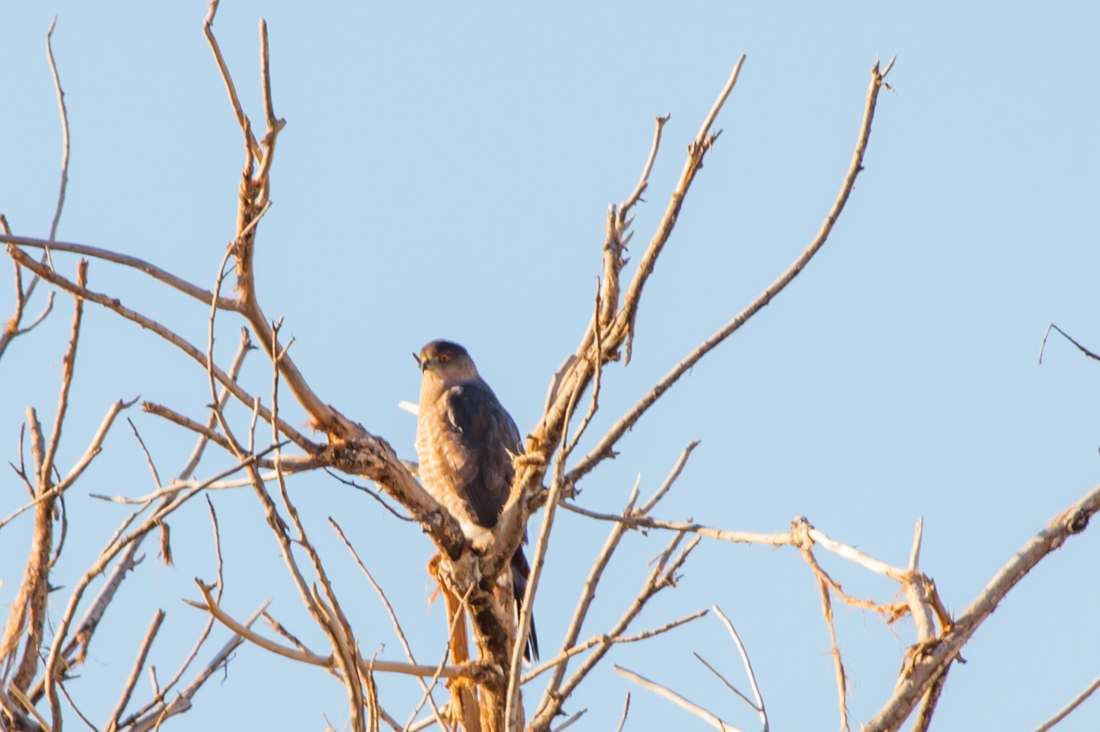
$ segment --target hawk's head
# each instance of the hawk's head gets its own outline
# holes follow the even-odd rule
[[[425,380],[431,378],[438,379],[446,383],[471,379],[478,377],[478,372],[472,360],[466,350],[461,345],[443,340],[435,340],[422,348],[419,355],[414,354]]]

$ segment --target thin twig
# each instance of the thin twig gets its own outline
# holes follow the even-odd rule
[[[625,697],[623,713],[622,714],[621,720],[615,732],[622,732],[626,722],[629,710],[631,696],[629,692],[627,692]]]
[[[162,489],[162,484],[159,477],[159,473],[156,468],[153,460],[145,444],[132,420],[127,417],[127,421],[131,427],[132,431],[142,450],[154,480],[158,492]]]
[[[119,720],[129,702],[130,697],[144,666],[147,655],[165,617],[165,613],[162,609],[158,609],[141,644],[130,675],[125,683],[122,694],[110,718],[108,729],[112,731],[118,728]]]
[[[52,310],[54,299],[54,292],[48,292],[47,303],[40,314],[28,326],[20,328],[16,331],[15,335],[23,335],[31,331],[40,324],[49,315]]]
[[[718,671],[698,653],[693,651],[693,654],[700,663],[701,663],[731,691],[752,707],[756,711],[760,711],[752,701],[733,685]]]
[[[51,39],[57,20],[56,15],[51,22],[47,35],[46,42],[47,55],[55,87],[61,120],[63,141],[62,169],[60,187],[56,211],[51,226],[49,239],[51,243],[55,238],[64,203],[67,184],[67,175],[69,160],[70,143],[67,113],[64,97],[52,51]],[[48,246],[46,250],[47,257],[50,250]],[[49,266],[53,269],[52,260]]]
[[[75,243],[57,242],[22,236],[14,236],[6,230],[4,235],[0,236],[0,242],[25,247],[44,249],[48,247],[51,251],[69,252],[134,268],[207,305],[211,304],[212,297],[211,293],[141,259],[100,248]],[[236,311],[236,301],[230,298],[219,298],[218,303],[219,309]]]
[[[1051,329],[1057,330],[1062,335],[1081,351],[1086,355],[1093,359],[1100,361],[1100,355],[1095,354],[1066,333],[1056,325],[1052,323],[1047,326],[1041,345],[1039,356],[1039,364],[1041,364],[1043,353],[1048,336]]]
[[[840,719],[840,729],[844,732],[849,730],[847,703],[847,678],[840,652],[837,644],[830,593],[830,584],[818,566],[810,548],[803,546],[802,551],[807,561],[815,571],[821,597],[823,615],[827,625],[830,637],[831,650],[834,660],[838,692],[838,700]]]
[[[351,480],[345,479],[337,475],[329,469],[325,468],[326,473],[340,482],[344,484],[355,488],[360,491],[368,494],[382,505],[385,509],[398,518],[403,521],[410,522],[416,522],[414,518],[404,515],[397,511],[391,506],[376,492]]]
[[[582,643],[578,644],[536,667],[523,676],[520,683],[524,685],[551,668],[555,667],[563,661],[584,651],[598,644],[617,644],[635,642],[647,639],[666,632],[706,615],[708,611],[704,609],[654,629],[630,636],[610,636],[606,634],[597,635]]]
[[[601,333],[601,327],[597,324],[593,331],[595,343],[595,350],[593,354],[593,391],[588,411],[578,427],[571,442],[564,448],[563,457],[571,455],[599,408],[599,399],[603,366],[603,353]],[[598,278],[595,299],[594,322],[598,322],[601,305],[601,284]]]
[[[790,545],[798,546],[802,539],[794,532],[760,533],[717,529],[692,522],[673,522],[638,515],[620,516],[595,512],[562,501],[561,506],[569,511],[592,518],[639,528],[653,528],[694,533],[710,538],[735,543],[761,544],[773,546]],[[873,558],[849,546],[833,540],[812,526],[802,517],[797,517],[792,526],[801,531],[804,524],[806,535],[811,542],[875,572],[891,578],[903,584],[907,581],[907,571]],[[846,602],[862,607],[866,607],[886,616],[894,615],[894,605],[884,606],[850,597],[842,592],[837,584],[830,581],[836,590],[842,594]]]
[[[561,732],[572,725],[577,721],[588,711],[586,707],[574,714],[561,724],[552,730],[551,732]]]
[[[737,61],[729,79],[705,119],[698,135],[689,148],[688,157],[679,180],[656,232],[641,260],[623,299],[623,305],[616,320],[615,329],[625,341],[625,364],[630,363],[635,319],[643,288],[652,273],[657,260],[675,227],[682,205],[697,172],[702,168],[703,158],[717,138],[717,134],[709,135],[710,128],[737,81],[745,59],[743,54]]]
[[[255,157],[260,159],[262,152],[258,144],[247,125],[247,119],[243,111],[232,79],[213,33],[212,27],[215,15],[219,4],[219,0],[212,0],[208,7],[208,13],[204,21],[204,32],[213,53],[239,124],[248,137],[248,142]]]
[[[58,687],[73,710],[84,723],[94,732],[99,732],[98,728],[88,720],[86,716],[77,707],[68,693],[63,683],[59,680]]]
[[[183,600],[186,604],[208,612],[224,625],[242,638],[262,647],[271,652],[300,662],[332,669],[334,662],[332,655],[325,657],[312,652],[287,648],[251,631],[246,624],[239,623],[221,609],[210,592],[214,585],[207,585],[196,579],[205,603],[199,603]],[[436,673],[436,667],[375,660],[374,671],[399,673],[429,677]],[[461,666],[444,666],[438,675],[443,678],[477,677],[484,676],[484,671],[474,663]]]
[[[57,450],[59,446],[63,424],[67,409],[69,392],[75,369],[75,361],[83,313],[83,298],[74,296],[74,310],[69,347],[63,359],[63,380],[49,446],[39,472],[39,483],[44,486],[50,481],[49,475],[53,468]],[[77,283],[81,288],[86,287],[88,262],[82,259],[78,265]]]
[[[292,633],[276,619],[266,611],[262,614],[271,629],[288,640],[298,649],[306,653],[310,653],[309,649],[305,646],[303,642]]]
[[[667,699],[689,711],[723,732],[742,732],[739,728],[722,720],[715,715],[665,687],[617,665],[612,666],[622,676]]]
[[[1098,677],[1090,683],[1088,687],[1051,718],[1035,729],[1034,732],[1045,732],[1058,723],[1073,711],[1100,687],[1100,677]]]
[[[758,687],[755,675],[745,648],[731,621],[724,614],[716,604],[713,609],[718,617],[726,626],[738,648],[756,700],[755,706],[749,702],[760,715],[763,726],[762,732],[768,732],[769,724],[763,699]]]
[[[244,640],[239,636],[233,636],[212,659],[189,685],[170,703],[152,711],[130,722],[126,721],[125,726],[130,726],[129,732],[147,732],[156,728],[167,718],[187,711],[191,705],[190,700],[212,674],[220,667],[226,663],[233,652]],[[267,607],[270,601],[265,601],[243,626],[249,629]]]
[[[253,632],[224,612],[216,602],[210,592],[213,585],[207,585],[196,577],[195,582],[199,587],[206,604],[183,600],[186,604],[206,611],[228,628],[241,637],[271,652],[300,662],[327,668],[333,668],[333,656],[324,657],[312,652],[302,651],[285,647]]]
[[[287,444],[287,440],[280,443],[272,445],[257,453],[247,456],[239,463],[203,481],[196,480],[174,481],[172,485],[150,494],[134,498],[129,498],[120,496],[112,497],[96,494],[89,494],[90,497],[114,503],[133,505],[146,505],[157,499],[171,499],[184,490],[190,492],[235,488],[253,484],[254,478],[230,480],[223,479],[252,465],[262,462],[262,457]],[[274,473],[260,474],[260,479],[266,483],[277,479]]]
[[[165,406],[145,400],[142,404],[143,411],[159,416],[180,426],[195,432],[200,436],[201,442],[212,441],[230,453],[235,455],[231,443],[209,424],[204,425]],[[280,455],[280,462],[285,473],[289,474],[325,465],[323,458],[311,455],[291,455]],[[194,482],[183,478],[176,478],[170,487],[162,490],[171,491],[178,486],[186,487]],[[256,460],[256,466],[274,469],[275,462],[271,459]],[[126,499],[127,502],[141,502],[145,499]],[[260,456],[267,454],[272,448],[259,452]],[[282,441],[278,444],[285,446],[289,441]],[[216,422],[216,416],[212,414],[210,419]],[[151,497],[157,497],[156,493]]]
[[[671,114],[655,117],[655,129],[651,149],[638,184],[627,200],[620,205],[620,215],[624,216],[637,203],[648,186],[649,177],[659,148],[663,126],[670,118]]]

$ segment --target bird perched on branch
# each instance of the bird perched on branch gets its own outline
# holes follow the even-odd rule
[[[438,339],[424,346],[419,355],[414,354],[422,374],[416,443],[422,485],[459,523],[464,533],[475,545],[483,546],[490,537],[508,498],[514,474],[513,457],[525,453],[517,427],[490,387],[480,376],[467,351],[461,345]],[[510,565],[511,587],[518,616],[526,588],[530,569],[522,548],[517,548]],[[533,617],[525,656],[529,661],[539,657]]]

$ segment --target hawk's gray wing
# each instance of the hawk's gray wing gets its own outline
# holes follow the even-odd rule
[[[450,388],[444,396],[448,421],[452,429],[447,437],[451,443],[449,453],[459,459],[460,465],[454,465],[458,470],[461,484],[455,486],[461,496],[472,507],[477,524],[486,528],[494,527],[508,498],[514,473],[512,458],[524,451],[518,430],[513,420],[497,399],[492,390],[482,383],[467,382]]]
[[[451,428],[445,438],[449,443],[447,451],[458,479],[457,490],[473,511],[476,522],[484,528],[492,528],[496,523],[508,498],[514,474],[513,457],[524,452],[519,432],[514,422],[490,388],[482,382],[471,381],[453,387],[444,394],[447,418]],[[525,592],[530,569],[521,548],[516,550],[511,561],[512,588],[518,616]],[[530,661],[538,659],[538,645],[533,616],[525,656]]]

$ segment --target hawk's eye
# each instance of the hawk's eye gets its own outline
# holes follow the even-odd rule
[[[439,362],[444,364],[448,363],[451,359],[449,354],[443,354],[438,358]]]

